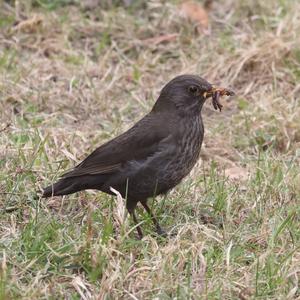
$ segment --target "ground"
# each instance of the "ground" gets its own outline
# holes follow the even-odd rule
[[[98,1],[30,0],[0,3],[0,220],[0,299],[298,299],[300,295],[300,199],[300,3],[295,0],[238,1],[228,0],[195,2],[204,8],[202,15],[194,9],[185,12],[179,1],[102,1]],[[199,74],[210,82],[233,89],[237,95],[229,100],[223,99],[223,112],[215,111],[208,100],[204,107],[205,138],[200,160],[188,177],[165,197],[159,197],[150,203],[161,224],[170,234],[169,238],[156,237],[149,217],[139,208],[138,215],[146,235],[143,240],[137,240],[133,222],[125,215],[124,200],[93,191],[87,191],[61,198],[40,199],[39,192],[44,186],[55,181],[64,171],[73,166],[99,145],[129,128],[151,108],[163,85],[175,76],[184,73]]]

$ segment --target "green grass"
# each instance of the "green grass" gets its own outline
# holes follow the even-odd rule
[[[300,8],[297,1],[227,1],[214,2],[210,13],[210,35],[196,32],[192,23],[179,15],[177,1],[134,2],[127,8],[119,2],[105,1],[97,9],[87,10],[77,1],[43,1],[27,2],[15,7],[5,1],[0,8],[0,201],[0,299],[296,299],[300,297],[299,278],[300,250],[300,123],[299,82]],[[61,198],[41,199],[37,192],[79,161],[99,145],[127,129],[151,108],[163,84],[180,73],[198,73],[211,82],[230,87],[236,92],[237,97],[228,102],[224,99],[223,113],[214,112],[209,102],[204,107],[205,138],[199,162],[188,177],[165,197],[148,201],[161,224],[171,235],[167,238],[158,237],[147,214],[139,207],[138,214],[146,238],[137,240],[133,222],[125,213],[124,201],[92,190]],[[178,32],[178,37],[171,41],[155,45],[147,43],[147,39]],[[36,14],[43,20],[28,27],[21,22],[32,19]]]

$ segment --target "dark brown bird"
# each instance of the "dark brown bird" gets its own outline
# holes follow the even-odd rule
[[[232,95],[229,90],[212,88],[214,87],[201,77],[192,75],[181,75],[170,81],[162,90],[159,97],[151,111],[130,129],[124,133],[99,147],[71,171],[63,175],[59,181],[45,188],[42,197],[65,195],[88,189],[96,189],[112,195],[111,187],[119,191],[126,200],[126,206],[135,223],[138,224],[134,210],[139,201],[151,217],[159,234],[164,233],[147,204],[147,198],[165,193],[178,184],[191,170],[198,159],[204,134],[204,129],[201,116],[201,109],[206,99],[212,95],[214,107],[221,109],[221,105],[218,100],[220,95]],[[137,225],[138,236],[142,238],[141,228]]]

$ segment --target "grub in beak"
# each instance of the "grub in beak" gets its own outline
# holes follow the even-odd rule
[[[204,93],[203,95],[206,99],[212,97],[212,102],[213,106],[217,111],[218,109],[221,111],[223,106],[220,102],[219,100],[221,96],[232,96],[236,94],[231,90],[224,88],[218,88],[214,87],[209,91]]]

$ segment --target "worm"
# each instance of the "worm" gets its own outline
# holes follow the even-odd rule
[[[226,96],[232,96],[236,94],[232,91],[228,89],[224,88],[211,88],[213,89],[209,92],[205,94],[205,98],[212,97],[212,103],[215,110],[219,110],[218,109],[221,111],[223,106],[220,102],[220,97],[225,95]]]
[[[220,112],[221,112],[223,105],[219,102],[220,94],[221,94],[220,91],[215,91],[214,93],[213,91],[212,98],[212,103],[213,105],[215,110],[218,110],[219,108]]]

